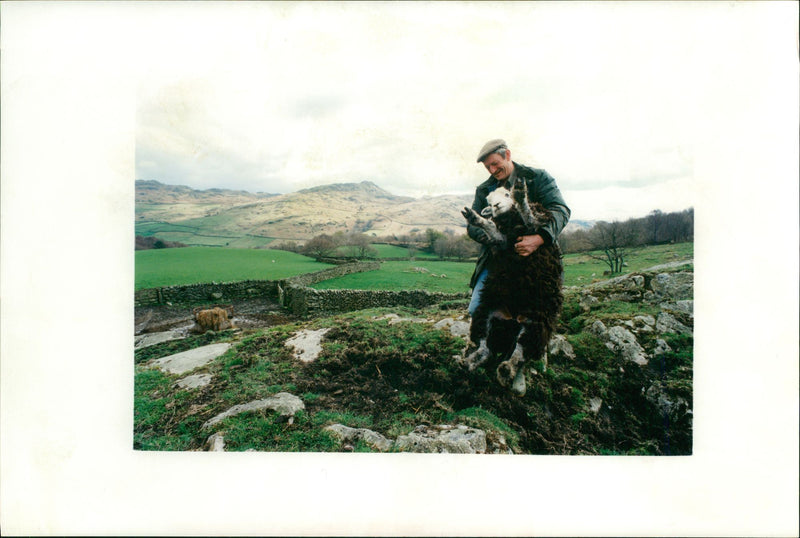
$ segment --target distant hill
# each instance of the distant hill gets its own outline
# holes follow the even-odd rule
[[[589,221],[577,219],[571,219],[563,230],[566,231],[587,230],[594,226],[595,221]]]
[[[157,235],[162,238],[192,244],[207,244],[232,245],[240,238],[247,237],[302,241],[323,233],[348,232],[354,231],[376,236],[399,235],[429,229],[463,231],[465,224],[460,209],[472,203],[472,195],[459,196],[445,195],[418,199],[393,195],[370,181],[324,185],[281,195],[217,189],[199,191],[185,186],[166,185],[156,181],[136,180],[136,230],[139,235]]]
[[[246,191],[221,189],[196,190],[186,186],[167,185],[156,181],[136,180],[136,234],[144,236],[158,235],[161,239],[195,245],[232,246],[252,247],[266,245],[271,239],[303,241],[324,233],[357,232],[380,237],[395,236],[432,229],[442,232],[449,230],[459,234],[465,232],[465,222],[461,214],[461,208],[472,205],[473,195],[446,195],[417,198],[394,195],[369,181],[323,185],[285,194],[251,193]],[[567,224],[566,231],[590,229],[594,222],[574,219]]]
[[[227,204],[234,203],[238,200],[246,201],[255,198],[263,199],[278,195],[262,193],[252,194],[246,191],[214,188],[205,190],[196,190],[188,186],[164,184],[154,180],[136,180],[136,203],[154,203],[158,204],[175,203],[220,203]]]

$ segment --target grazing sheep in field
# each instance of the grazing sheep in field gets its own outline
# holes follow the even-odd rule
[[[499,383],[521,397],[525,392],[524,365],[542,358],[557,321],[563,303],[561,251],[555,243],[542,245],[529,256],[522,256],[516,253],[514,245],[520,236],[536,234],[553,217],[542,205],[529,203],[525,181],[519,179],[511,189],[499,188],[488,195],[488,207],[483,211],[485,218],[466,206],[462,213],[470,224],[481,227],[487,234],[486,243],[492,247],[492,255],[488,264],[488,274],[478,307],[471,320],[470,341],[464,355],[464,360],[470,371],[490,359],[492,363],[500,360],[496,375]]]
[[[208,309],[196,308],[193,311],[195,323],[191,330],[194,333],[202,334],[209,330],[218,331],[235,328],[229,317],[233,318],[233,306],[227,306],[223,308],[216,306]]]

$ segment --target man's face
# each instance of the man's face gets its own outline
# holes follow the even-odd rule
[[[499,181],[504,181],[509,177],[513,170],[513,163],[510,157],[510,150],[506,150],[504,157],[494,152],[484,159],[483,164],[492,176]]]

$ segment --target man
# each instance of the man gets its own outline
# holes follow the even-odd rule
[[[556,242],[558,236],[568,221],[571,213],[564,200],[554,180],[546,171],[527,167],[511,160],[511,153],[505,141],[501,139],[494,139],[486,143],[479,152],[477,162],[482,163],[490,174],[489,178],[477,187],[472,207],[479,215],[487,205],[487,195],[499,187],[512,188],[518,177],[524,179],[527,185],[529,202],[539,202],[552,213],[555,220],[538,234],[522,236],[514,246],[516,252],[522,256],[528,256],[543,244]],[[481,292],[488,273],[486,267],[491,251],[485,243],[485,231],[472,225],[467,225],[468,237],[483,244],[470,284],[473,291],[468,312],[473,315],[480,301]]]

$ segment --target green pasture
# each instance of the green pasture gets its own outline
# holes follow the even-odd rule
[[[266,246],[275,239],[268,237],[245,235],[227,235],[223,232],[214,234],[208,232],[209,228],[194,226],[191,221],[185,221],[181,224],[155,222],[137,223],[135,227],[136,234],[147,237],[155,236],[162,240],[178,242],[191,246],[202,246],[240,248],[256,248]]]
[[[374,244],[370,245],[378,252],[378,258],[405,258],[409,257],[409,249],[407,248],[393,245],[379,244]],[[435,254],[418,250],[414,250],[414,259],[435,259],[439,257]]]
[[[136,251],[136,289],[216,281],[261,280],[274,280],[323,269],[330,266],[301,255],[279,250],[267,250],[224,248],[192,247],[188,248]],[[447,262],[430,259],[417,259],[413,261],[383,261],[380,270],[348,275],[318,283],[314,287],[318,289],[362,289],[395,290],[423,289],[448,293],[467,292],[469,279],[474,267],[474,262]],[[693,259],[693,242],[652,246],[629,251],[626,272],[637,271],[660,264]],[[601,252],[565,255],[565,286],[578,286],[612,277],[603,273],[609,269],[602,261],[591,257]],[[381,257],[393,257],[402,250],[407,256],[407,249],[385,245],[375,245]]]
[[[405,290],[424,289],[432,292],[461,293],[469,291],[468,285],[470,277],[474,268],[474,263],[423,261],[394,261],[382,262],[380,270],[352,274],[333,279],[320,282],[311,286],[317,289],[358,289],[381,290]]]
[[[408,248],[393,245],[379,244],[371,244],[370,247],[373,251],[367,255],[374,259],[399,258],[410,258],[410,252]],[[417,249],[413,251],[413,259],[421,259],[434,260],[439,259],[437,255],[432,253],[423,251]],[[335,256],[348,257],[353,256],[354,247],[344,245],[336,248]]]
[[[139,289],[210,282],[226,282],[246,280],[276,280],[324,269],[332,265],[317,262],[313,259],[287,251],[202,247],[143,250],[135,252],[135,289]]]

